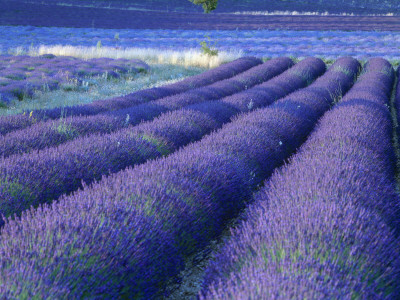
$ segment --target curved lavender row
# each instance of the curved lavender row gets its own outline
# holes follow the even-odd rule
[[[249,88],[264,81],[268,80],[284,71],[294,64],[291,59],[282,57],[282,58],[273,59],[263,64],[258,65],[231,78],[219,81],[207,86],[195,89],[181,94],[163,98],[129,108],[117,110],[108,115],[100,114],[93,116],[73,117],[56,121],[52,121],[40,122],[25,129],[15,131],[0,137],[0,156],[6,157],[13,154],[29,152],[35,149],[42,149],[48,147],[53,147],[73,139],[95,133],[110,133],[128,126],[129,125],[136,125],[145,120],[151,120],[165,112],[183,107],[188,104],[214,99],[218,99]]]
[[[174,278],[183,267],[183,259],[188,255],[197,251],[220,233],[227,219],[233,217],[242,207],[261,181],[293,151],[313,127],[317,117],[316,113],[308,114],[306,109],[285,107],[284,103],[245,114],[226,125],[220,130],[164,158],[151,161],[115,174],[93,185],[49,205],[42,206],[37,210],[25,211],[19,221],[8,220],[1,232],[0,243],[0,253],[4,262],[0,267],[0,281],[3,285],[0,289],[7,296],[17,296],[24,292],[28,295],[35,294],[42,297],[64,297],[67,289],[71,298],[102,296],[106,298],[130,297],[147,299],[160,296],[168,279]],[[154,226],[144,241],[137,239],[136,230],[142,232],[138,221],[131,219],[139,216],[144,220],[159,221],[160,226]],[[335,65],[345,66],[353,70],[346,80],[352,80],[357,71],[358,62],[339,61]],[[324,89],[328,84],[321,76],[311,87]],[[39,253],[48,259],[45,261],[39,257]],[[334,100],[321,97],[324,102]],[[337,86],[344,86],[344,82],[338,82]],[[132,222],[139,227],[130,227]],[[46,235],[51,232],[51,240]],[[157,244],[161,240],[167,244]],[[58,277],[53,276],[55,269]],[[25,272],[18,272],[23,267]]]
[[[152,122],[143,123],[135,127],[131,126],[113,133],[104,135],[97,134],[66,143],[58,147],[45,149],[41,151],[23,155],[15,155],[0,161],[0,213],[8,217],[25,209],[32,205],[48,202],[65,193],[69,193],[81,187],[82,180],[87,183],[100,179],[109,172],[116,172],[126,167],[145,162],[146,160],[171,153],[186,144],[221,126],[233,116],[241,111],[250,111],[247,107],[241,109],[235,107],[232,103],[248,100],[253,89],[249,89],[230,97],[226,97],[219,101],[205,102],[203,106],[198,106],[165,114]],[[308,80],[313,80],[325,71],[325,65],[320,59],[310,58],[303,61],[279,76],[254,88],[260,101],[253,107],[265,106],[273,102],[274,100],[306,85]],[[270,76],[294,64],[289,58],[280,58],[266,65],[267,69]],[[268,93],[268,87],[274,87],[282,84],[286,85],[287,89],[274,93]],[[267,66],[271,63],[277,67],[273,68]],[[220,102],[214,106],[212,102]],[[0,219],[0,226],[4,223]]]
[[[391,67],[389,63],[381,59],[372,59],[366,67],[366,72],[335,108],[325,114],[310,137],[288,164],[273,174],[262,190],[256,194],[254,203],[246,211],[243,222],[232,232],[232,236],[221,249],[215,260],[207,267],[202,299],[309,299],[398,299],[399,291],[400,243],[393,230],[399,230],[399,199],[395,191],[395,179],[393,169],[394,149],[391,141],[392,133],[391,115],[387,106],[394,77],[393,69],[382,78],[382,69]],[[376,101],[363,100],[359,92],[372,85],[376,91],[370,91],[370,97]]]
[[[227,63],[216,68],[202,73],[198,75],[192,76],[181,81],[161,87],[145,89],[127,95],[104,100],[100,100],[89,104],[33,111],[32,116],[29,111],[24,114],[2,117],[0,119],[0,134],[5,134],[16,130],[25,128],[35,123],[39,120],[50,119],[57,119],[65,116],[94,115],[103,112],[125,108],[187,91],[191,89],[208,85],[216,81],[227,79],[262,63],[260,59],[252,57],[243,57],[229,63]]]
[[[227,79],[247,70],[262,63],[259,58],[251,57],[243,57],[231,62],[227,63],[213,69],[204,72],[198,75],[192,76],[181,81],[160,87],[151,88],[132,93],[121,97],[97,101],[84,105],[35,111],[42,118],[49,118],[53,119],[60,118],[63,114],[67,116],[82,115],[91,115],[124,108],[129,107],[153,100],[185,92],[192,89],[201,87],[212,84],[216,81]]]

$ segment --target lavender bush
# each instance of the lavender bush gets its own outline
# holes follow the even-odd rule
[[[251,87],[261,82],[269,79],[282,72],[294,63],[288,58],[278,58],[256,66],[225,80],[217,81],[210,85],[190,90],[186,92],[152,101],[125,109],[116,110],[107,114],[98,114],[94,116],[65,118],[55,121],[39,122],[25,129],[15,131],[0,137],[0,155],[7,156],[17,153],[29,152],[35,149],[41,149],[58,145],[70,140],[96,133],[109,133],[132,125],[136,125],[145,120],[151,120],[162,113],[183,107],[190,104],[214,99],[218,99]],[[110,105],[115,103],[109,101]]]
[[[230,78],[255,66],[263,62],[259,59],[254,57],[242,57],[232,62],[224,64],[218,67],[175,83],[160,87],[147,89],[123,96],[105,100],[100,100],[89,104],[67,107],[35,111],[34,116],[41,119],[56,119],[62,116],[68,116],[91,115],[103,112],[125,108],[140,104],[165,97],[170,96],[208,85],[218,81]]]
[[[343,59],[336,62],[333,66],[341,66],[349,71],[344,77],[338,76],[337,80],[331,73],[343,73],[331,67],[326,74],[315,81],[310,87],[316,94],[314,103],[324,102],[323,109],[307,109],[307,104],[296,104],[294,95],[289,96],[288,101],[241,115],[221,129],[165,158],[150,161],[134,168],[129,168],[49,205],[25,212],[16,221],[8,219],[1,231],[0,244],[1,262],[0,269],[0,291],[9,298],[21,295],[57,298],[66,296],[75,298],[90,297],[118,298],[125,297],[148,299],[161,296],[168,280],[175,277],[183,267],[183,260],[186,256],[199,250],[219,234],[228,219],[234,217],[269,173],[296,149],[312,129],[318,118],[335,98],[344,93],[348,81],[353,81],[360,63],[353,59]],[[326,89],[329,97],[317,96]]]
[[[198,75],[193,76],[176,83],[171,84],[161,87],[142,90],[123,96],[105,100],[101,100],[88,104],[69,107],[65,107],[41,110],[37,110],[32,112],[26,112],[22,115],[8,116],[0,118],[0,134],[5,134],[16,130],[25,128],[41,120],[50,119],[55,119],[67,116],[79,116],[94,115],[107,111],[120,109],[137,105],[143,103],[180,93],[185,92],[193,88],[201,87],[223,79],[229,78],[263,62],[259,59],[251,57],[244,57]]]
[[[21,100],[26,96],[32,97],[34,90],[50,90],[62,87],[63,84],[82,84],[84,79],[90,77],[102,76],[118,78],[123,74],[128,73],[132,74],[143,71],[148,71],[150,67],[145,63],[136,59],[131,60],[125,59],[115,59],[105,58],[84,60],[72,57],[57,57],[51,54],[36,57],[24,56],[0,56],[0,101],[3,106],[9,105],[11,101],[16,99]]]
[[[275,172],[262,189],[256,194],[254,203],[249,207],[240,223],[215,259],[207,268],[201,299],[292,299],[398,299],[399,291],[400,244],[398,239],[400,214],[394,169],[395,158],[393,149],[391,116],[388,107],[394,76],[393,67],[386,61],[378,58],[369,60],[361,77],[335,108],[325,114],[308,140],[284,167]]]

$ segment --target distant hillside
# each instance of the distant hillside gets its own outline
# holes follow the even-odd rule
[[[351,13],[363,15],[368,14],[385,14],[389,13],[400,14],[400,0],[304,0],[219,0],[218,6],[214,13],[226,13],[250,11],[287,11],[310,12],[326,12],[334,14]],[[14,0],[20,2],[58,4],[62,5],[87,6],[117,8],[128,8],[142,10],[154,10],[184,12],[202,12],[202,8],[193,4],[187,0],[87,0]]]
[[[363,16],[311,15],[271,15],[245,15],[210,13],[211,14],[181,12],[151,11],[120,9],[113,8],[66,6],[36,3],[26,3],[16,0],[0,0],[0,25],[16,25],[54,27],[106,28],[111,29],[147,29],[222,30],[259,30],[263,29],[274,30],[333,30],[400,31],[400,15],[390,16]]]

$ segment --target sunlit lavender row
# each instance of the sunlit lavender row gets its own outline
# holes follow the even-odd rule
[[[221,232],[228,221],[237,215],[260,184],[300,146],[323,113],[350,88],[361,66],[355,59],[347,58],[340,59],[312,84],[313,79],[325,71],[325,65],[320,59],[311,58],[297,64],[280,75],[262,84],[221,100],[190,106],[192,113],[206,113],[202,116],[221,125],[238,112],[243,113],[218,130],[166,157],[150,161],[107,177],[68,196],[64,195],[58,201],[22,213],[22,217],[15,220],[8,219],[1,231],[0,250],[2,261],[0,268],[0,292],[7,297],[34,296],[41,298],[88,297],[121,298],[125,297],[150,299],[166,294],[168,282],[178,280],[177,276],[184,267],[185,258],[200,250]],[[149,139],[149,151],[168,149],[165,145],[180,144],[178,136],[156,135]],[[158,122],[160,118],[150,123],[143,123],[144,133]],[[165,121],[173,124],[175,120],[168,117],[176,115],[170,113]],[[271,103],[278,98],[277,103],[264,108],[260,108]],[[9,185],[9,190],[19,186]],[[177,134],[181,132],[177,123]],[[147,151],[142,147],[141,155]],[[193,124],[194,128],[204,125]]]
[[[388,107],[395,76],[392,66],[384,59],[371,59],[365,67],[363,73],[354,86],[332,110],[325,114],[312,134],[296,155],[291,158],[287,165],[275,172],[262,190],[255,195],[255,201],[246,212],[244,218],[213,262],[208,267],[205,278],[203,295],[205,299],[259,299],[263,298],[274,299],[399,299],[400,242],[398,238],[400,217],[399,198],[396,192],[395,168],[395,156],[392,141],[393,126],[390,111]]]
[[[95,56],[96,49],[100,44],[104,48],[109,48],[109,52],[130,48],[156,48],[160,51],[171,50],[177,50],[200,49],[200,42],[207,41],[209,46],[221,51],[241,51],[243,55],[262,57],[293,56],[298,57],[312,56],[323,57],[327,59],[333,59],[343,56],[351,56],[364,60],[370,57],[379,56],[391,60],[399,60],[400,36],[397,32],[373,31],[313,31],[275,30],[271,31],[265,30],[240,30],[236,31],[220,30],[138,30],[82,28],[63,28],[20,26],[0,26],[0,41],[1,47],[0,51],[4,54],[11,53],[15,54],[27,52],[31,48],[31,54],[51,53],[58,55],[64,51],[53,45],[70,45],[76,47],[94,47],[91,51],[86,50],[88,56],[92,50]],[[72,56],[80,51],[71,48],[67,54]],[[144,52],[137,55],[146,55]],[[43,45],[42,49],[37,48]],[[119,55],[123,55],[122,51]]]

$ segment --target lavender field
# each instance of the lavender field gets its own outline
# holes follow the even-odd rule
[[[193,299],[197,300],[220,299],[400,299],[400,38],[397,12],[400,4],[374,1],[366,8],[358,1],[332,0],[327,7],[332,15],[300,16],[252,15],[256,3],[260,9],[290,7],[286,1],[272,0],[270,5],[258,0],[224,2],[214,14],[207,15],[187,0],[167,2],[173,9],[158,8],[166,0],[134,1],[78,1],[0,0],[5,10],[0,11],[0,299]],[[325,6],[307,0],[301,0],[292,7],[303,8],[314,7],[319,14]],[[355,18],[333,14],[363,12]],[[375,11],[388,14],[384,16],[372,15]],[[35,15],[28,12],[36,6]]]
[[[156,49],[163,51],[169,50],[184,51],[200,49],[200,42],[209,40],[209,44],[221,52],[233,53],[261,57],[269,57],[290,56],[297,57],[314,56],[326,59],[333,59],[343,56],[350,56],[363,60],[378,56],[386,59],[399,61],[400,41],[400,34],[396,31],[340,31],[336,30],[328,31],[280,30],[174,30],[162,29],[158,30],[140,29],[59,28],[52,27],[14,26],[0,26],[0,50],[2,54],[29,54],[33,55],[49,53],[67,55],[80,53],[77,48],[83,47],[93,48],[85,52],[96,52],[98,43],[116,55],[124,55],[124,49],[136,48],[149,50]]]
[[[82,60],[72,57],[57,57],[51,54],[46,54],[38,57],[22,56],[0,56],[0,106],[6,106],[16,99],[21,100],[25,97],[32,96],[35,90],[51,90],[59,88],[70,89],[77,85],[85,85],[85,78],[88,85],[90,77],[118,78],[123,75],[148,71],[150,67],[144,62],[138,60],[116,59],[102,58],[87,60]]]
[[[44,109],[25,114],[0,118],[2,158],[0,162],[1,235],[0,240],[0,292],[6,299],[27,298],[115,298],[150,299],[164,297],[185,298],[197,295],[202,299],[261,298],[318,298],[377,297],[381,299],[397,299],[399,257],[398,222],[398,195],[396,191],[396,156],[392,138],[395,119],[392,112],[400,101],[396,75],[392,65],[383,58],[372,58],[363,66],[353,57],[341,57],[328,67],[321,59],[309,57],[296,63],[291,58],[279,57],[264,62],[254,57],[244,57],[176,83],[143,90],[119,97],[61,109]],[[183,292],[178,285],[190,260],[221,235],[227,224],[238,217],[236,229],[223,240],[202,273],[199,287]],[[60,119],[64,111],[69,117]]]
[[[240,5],[225,5],[225,12],[204,15],[200,12],[194,12],[183,7],[183,11],[169,10],[171,6],[177,7],[187,0],[147,0],[145,5],[139,0],[112,1],[136,3],[132,9],[128,9],[125,5],[111,7],[111,1],[105,1],[102,7],[97,6],[95,1],[94,5],[82,5],[76,0],[64,0],[60,2],[36,0],[0,0],[0,7],[4,8],[0,13],[0,25],[26,25],[44,27],[57,27],[123,29],[171,29],[190,30],[194,29],[203,30],[258,30],[262,29],[273,30],[279,29],[292,30],[347,30],[400,31],[400,4],[399,0],[383,1],[390,2],[384,10],[378,10],[383,4],[381,0],[353,0],[352,2],[358,2],[359,9],[345,10],[340,13],[354,11],[356,15],[289,15],[276,14],[272,15],[262,15],[240,14],[249,9],[248,5],[242,6],[239,2],[249,2],[249,0],[230,0],[230,3]],[[350,1],[340,0],[297,0],[287,2],[286,6],[292,6],[291,11],[298,10],[293,8],[294,4],[306,1],[314,5],[314,11],[325,12],[330,6],[330,11],[334,13],[339,11]],[[266,5],[271,6],[272,1],[283,3],[287,1],[275,0],[271,0],[267,3],[263,0],[250,0],[253,4],[251,11],[262,9],[266,9]],[[364,9],[372,5],[371,1],[377,2],[374,9]],[[275,6],[274,11],[281,10],[284,6],[279,9]],[[315,10],[316,2],[320,9]]]

